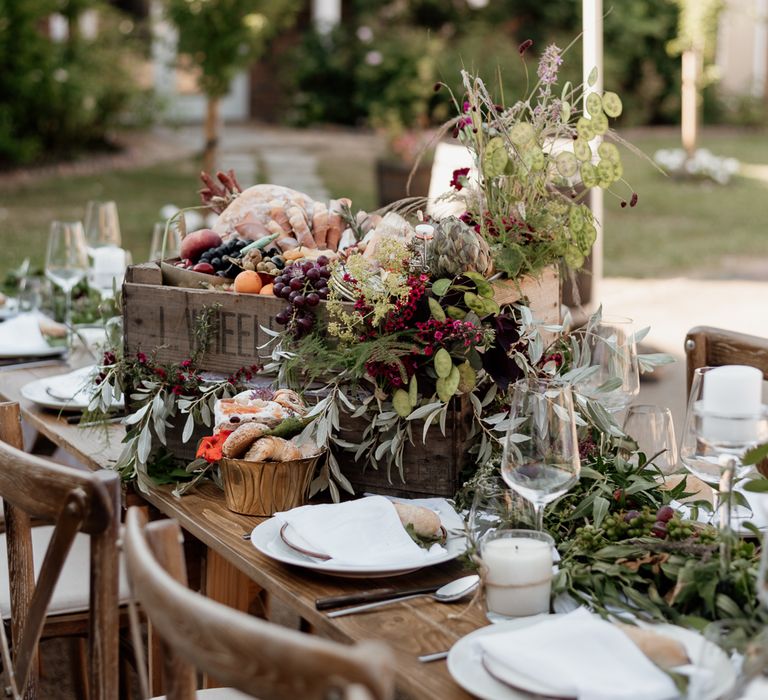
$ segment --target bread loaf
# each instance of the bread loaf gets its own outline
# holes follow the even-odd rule
[[[690,663],[689,657],[683,644],[676,640],[647,628],[642,628],[621,623],[617,625],[643,653],[647,657],[655,664],[661,668],[667,670]]]
[[[442,535],[442,527],[440,517],[433,511],[425,507],[409,504],[395,503],[393,504],[404,527],[412,526],[414,533],[418,536],[427,539],[440,539]]]

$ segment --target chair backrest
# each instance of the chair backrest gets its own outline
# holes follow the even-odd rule
[[[694,370],[706,366],[719,366],[731,364],[748,365],[760,369],[763,373],[764,379],[768,381],[768,339],[713,327],[699,326],[688,331],[685,342],[687,378],[687,390],[690,391]]]
[[[380,642],[366,642],[350,647],[286,628],[234,610],[192,591],[187,588],[180,527],[173,519],[147,523],[146,515],[139,508],[129,508],[123,538],[128,575],[133,594],[164,643],[165,685],[168,700],[192,700],[195,696],[195,668],[204,671],[220,682],[263,700],[324,700],[331,697],[365,700],[390,700],[394,695],[394,658],[390,649]]]
[[[38,697],[38,645],[53,592],[78,531],[90,535],[89,691],[91,700],[104,700],[117,697],[119,628],[117,538],[120,520],[120,478],[115,472],[92,472],[64,466],[23,452],[20,411],[18,403],[0,403],[0,496],[4,501],[11,611],[11,642],[9,646],[2,623],[0,629],[6,688],[11,697],[32,700]],[[54,528],[36,583],[35,578],[31,531],[31,518],[54,522]]]

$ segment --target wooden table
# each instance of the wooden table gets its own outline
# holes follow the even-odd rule
[[[316,633],[338,641],[350,643],[367,639],[380,639],[392,646],[397,658],[398,688],[408,696],[419,699],[462,700],[470,698],[449,676],[444,660],[423,665],[416,660],[418,655],[447,649],[462,636],[487,623],[479,605],[471,606],[460,618],[455,616],[466,609],[466,603],[447,605],[423,598],[368,613],[333,619],[315,609],[314,602],[317,597],[358,591],[380,586],[419,587],[435,582],[446,582],[462,574],[460,564],[451,562],[408,575],[389,579],[350,580],[325,576],[276,562],[260,554],[243,536],[265,519],[234,514],[225,507],[223,494],[212,482],[179,499],[171,494],[171,487],[158,487],[143,495],[150,504],[167,516],[177,519],[184,529],[202,542],[220,558],[216,577],[208,571],[206,595],[241,608],[233,596],[232,586],[242,594],[242,580],[231,576],[227,585],[226,562],[300,616]],[[54,443],[79,458],[86,466],[96,469],[111,466],[118,455],[124,428],[118,425],[94,428],[82,428],[68,424],[54,412],[43,410],[21,398],[20,388],[29,381],[63,371],[61,366],[0,371],[0,397],[20,402],[25,420]]]

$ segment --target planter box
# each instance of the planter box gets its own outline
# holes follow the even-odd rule
[[[218,330],[206,355],[203,370],[227,374],[269,357],[269,350],[259,350],[270,338],[260,328],[279,329],[273,318],[285,305],[286,301],[269,296],[249,295],[205,289],[192,289],[164,285],[161,269],[155,262],[129,267],[123,287],[123,315],[126,353],[155,352],[159,363],[175,363],[193,354],[195,319],[203,308],[218,304]],[[355,462],[351,452],[338,455],[343,470],[358,492],[368,491],[406,496],[453,495],[460,484],[461,471],[467,464],[468,436],[471,418],[468,403],[464,400],[451,408],[444,438],[438,426],[431,426],[426,446],[418,442],[404,451],[405,485],[394,468],[389,481],[385,472]],[[557,267],[553,266],[545,269],[539,277],[494,282],[496,300],[504,306],[526,298],[536,317],[550,323],[558,323],[560,316],[560,282]],[[204,427],[198,428],[189,442],[181,443],[181,434],[184,420],[180,419],[177,426],[168,430],[168,448],[181,459],[192,460],[198,439],[209,431]],[[359,439],[366,425],[351,419],[342,432],[344,438],[353,441]],[[323,323],[324,307],[324,301],[318,308],[318,321]],[[414,434],[421,435],[423,423],[415,421]]]
[[[467,453],[470,446],[469,436],[471,428],[472,412],[468,397],[457,397],[449,408],[445,437],[438,426],[431,426],[427,434],[427,443],[421,443],[424,422],[420,420],[413,421],[414,445],[407,445],[404,451],[403,466],[404,482],[397,467],[393,465],[388,478],[386,468],[376,469],[371,465],[354,459],[354,452],[337,452],[337,457],[342,471],[351,482],[357,494],[366,492],[410,498],[419,498],[439,496],[452,498],[462,483],[462,472],[472,458]],[[343,439],[355,442],[360,441],[367,424],[359,418],[346,421],[341,433]]]

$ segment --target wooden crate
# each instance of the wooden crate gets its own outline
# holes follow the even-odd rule
[[[349,479],[358,495],[366,492],[410,498],[420,498],[436,496],[453,497],[462,483],[461,471],[470,464],[472,456],[468,454],[472,415],[471,407],[467,397],[456,397],[449,408],[446,424],[446,436],[442,435],[439,426],[432,425],[427,434],[427,443],[421,441],[424,423],[420,420],[413,421],[414,445],[406,445],[403,461],[405,480],[401,478],[399,470],[393,465],[388,477],[385,466],[377,470],[371,465],[355,460],[354,453],[345,451],[337,454],[341,470]],[[362,418],[346,420],[341,433],[343,439],[355,442],[360,441],[366,425]]]
[[[286,301],[269,296],[235,294],[224,291],[190,289],[163,285],[162,271],[155,262],[130,267],[123,287],[123,312],[126,353],[155,352],[160,363],[174,363],[190,357],[194,351],[195,318],[204,308],[219,304],[217,333],[205,357],[203,370],[227,374],[270,357],[269,349],[259,350],[270,338],[260,327],[279,330],[273,318],[285,305]],[[402,483],[396,470],[391,473],[391,484],[385,473],[356,462],[352,453],[339,455],[343,470],[357,490],[408,496],[453,495],[459,484],[460,474],[467,462],[469,421],[468,404],[451,408],[444,438],[436,425],[430,428],[427,447],[419,442],[405,450],[406,484]],[[500,304],[511,304],[525,297],[536,318],[552,323],[558,322],[560,317],[560,282],[557,267],[545,268],[539,279],[523,278],[518,281],[505,280],[494,283],[495,297]],[[178,425],[168,431],[168,448],[181,459],[192,460],[198,439],[210,431],[204,427],[198,427],[188,443],[181,443],[183,420],[178,420]],[[365,424],[350,420],[343,433],[344,438],[355,442],[362,434]],[[423,422],[415,421],[414,434],[421,436]],[[318,309],[318,321],[323,323],[323,302]]]

